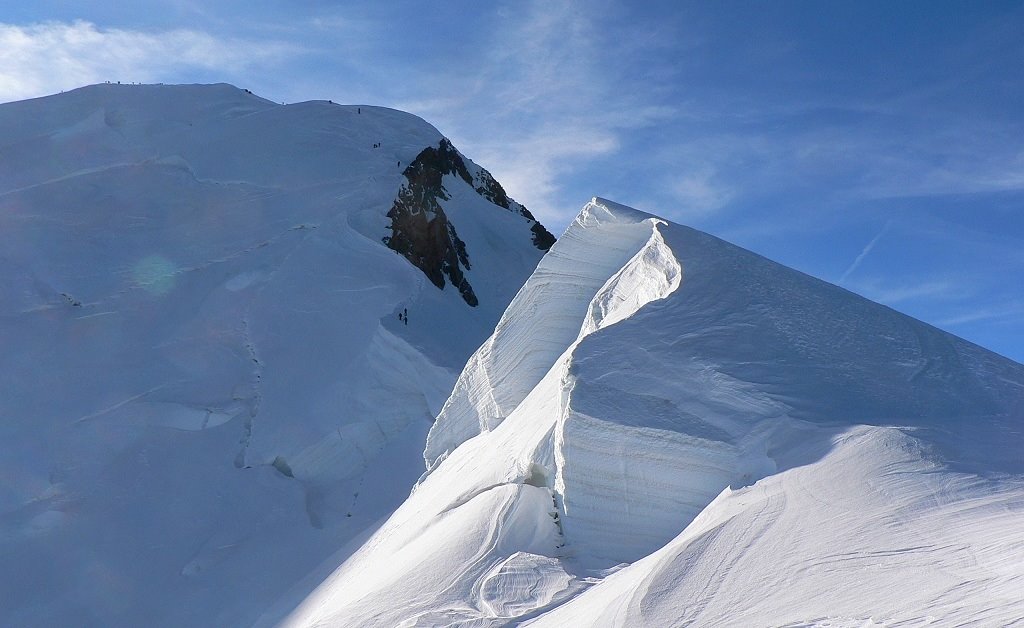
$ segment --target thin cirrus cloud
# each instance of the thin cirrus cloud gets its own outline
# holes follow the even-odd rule
[[[88,21],[48,22],[26,25],[0,23],[0,102],[39,96],[88,84],[106,81],[144,82],[174,79],[175,74],[199,71],[240,72],[251,66],[286,56],[296,47],[282,42],[218,38],[199,30],[179,29],[156,32],[101,28]]]
[[[1018,320],[1024,312],[1024,304],[1019,301],[1012,301],[989,307],[985,307],[963,311],[955,315],[939,321],[939,325],[951,327],[984,321],[1001,321]]]
[[[559,176],[579,161],[611,153],[618,148],[616,133],[582,125],[580,127],[556,128],[543,125],[523,137],[496,144],[475,144],[473,153],[479,155],[480,163],[485,164],[511,190],[523,191],[518,199],[525,204],[544,222],[558,225],[568,222],[578,209],[573,207],[569,212],[556,201],[561,190],[558,182]]]
[[[629,46],[617,45],[602,32],[601,11],[582,11],[575,2],[533,2],[499,14],[484,48],[467,55],[461,70],[441,77],[432,74],[430,84],[417,93],[433,92],[432,96],[398,104],[438,124],[466,152],[485,165],[531,211],[557,231],[569,222],[587,198],[576,195],[564,181],[595,159],[619,153],[626,133],[656,124],[673,115],[676,109],[639,90],[630,89],[632,73],[647,47],[659,44],[650,40]]]
[[[962,284],[949,279],[935,279],[906,284],[894,284],[880,279],[876,277],[858,282],[849,287],[875,301],[892,306],[910,301],[926,299],[931,302],[968,298],[973,294]]]
[[[675,212],[674,217],[690,220],[711,214],[727,205],[736,193],[734,189],[724,182],[720,181],[716,171],[711,166],[702,166],[682,175],[670,188],[679,209]]]

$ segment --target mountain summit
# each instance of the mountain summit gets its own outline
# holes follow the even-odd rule
[[[465,368],[430,432],[424,455],[429,470],[405,503],[350,557],[284,620],[284,626],[332,625],[479,626],[875,625],[938,618],[956,624],[1006,625],[1023,616],[1024,547],[1020,538],[1024,485],[1024,366],[875,303],[702,233],[602,199],[592,200],[548,253]]]
[[[427,431],[460,371],[554,239],[486,173],[422,119],[396,110],[319,101],[280,105],[228,85],[102,85],[0,106],[0,438],[0,592],[0,625],[248,625],[275,599],[399,504],[422,471],[422,449]]]
[[[54,96],[0,105],[0,575],[0,624],[23,626],[467,626],[874,625],[936,621],[1005,626],[1023,617],[1024,366],[894,311],[693,229],[595,197],[557,241],[487,173],[419,117],[389,109],[318,101],[282,106],[228,85],[97,85]]]

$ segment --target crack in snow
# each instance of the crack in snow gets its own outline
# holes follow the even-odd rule
[[[161,384],[153,387],[147,390],[127,398],[108,407],[93,413],[86,415],[80,417],[72,422],[75,424],[90,420],[112,412],[132,402],[143,398],[159,390],[185,382],[186,380],[177,380],[177,381]]]

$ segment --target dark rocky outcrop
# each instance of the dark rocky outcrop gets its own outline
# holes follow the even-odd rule
[[[544,226],[540,224],[524,206],[509,198],[502,187],[487,170],[480,168],[474,181],[474,188],[479,194],[495,204],[520,215],[533,222],[531,229],[534,244],[539,250],[547,251],[554,243],[556,239]]]
[[[424,149],[403,173],[409,182],[401,187],[388,216],[392,221],[389,227],[392,234],[383,238],[383,242],[423,271],[434,285],[443,290],[446,276],[469,306],[477,306],[478,300],[462,270],[471,268],[465,245],[448,219],[439,202],[450,198],[443,185],[443,175],[457,174],[468,182],[472,180],[462,159],[447,140],[443,139],[438,148],[430,147]]]
[[[440,204],[440,200],[450,200],[449,195],[443,184],[443,177],[450,174],[458,176],[483,197],[492,203],[520,215],[532,222],[533,244],[542,250],[547,250],[556,240],[544,227],[537,222],[526,208],[509,198],[498,182],[486,170],[472,165],[475,173],[446,138],[441,140],[438,146],[425,148],[404,171],[407,183],[402,186],[387,216],[391,219],[391,235],[383,237],[383,242],[423,271],[429,280],[443,290],[446,277],[470,306],[477,306],[478,300],[463,271],[471,268],[469,255],[453,224],[449,220]]]

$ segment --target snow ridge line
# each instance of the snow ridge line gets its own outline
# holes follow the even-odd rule
[[[649,301],[663,298],[678,286],[682,274],[680,265],[664,241],[659,227],[664,221],[651,215],[595,198],[581,212],[517,294],[499,321],[494,331],[468,362],[430,432],[424,452],[428,473],[439,465],[445,450],[453,449],[475,435],[493,430],[511,415],[571,347],[573,342],[602,327],[626,318]],[[573,316],[553,321],[538,331],[528,328],[519,323],[525,315],[536,315],[549,298],[571,309]],[[607,232],[611,247],[599,263],[580,269],[577,265],[581,248]],[[618,292],[609,282],[617,277],[619,282],[637,282],[643,289],[633,296],[624,285]],[[595,307],[594,298],[601,295],[606,301]],[[547,338],[549,347],[536,344]],[[498,367],[498,359],[505,360],[505,367]],[[559,286],[569,286],[568,290],[557,291]]]
[[[571,407],[571,398],[575,383],[575,379],[570,375],[568,365],[570,361],[566,360],[563,367],[560,390],[559,411],[551,436],[552,442],[552,458],[554,469],[552,490],[555,508],[559,518],[558,525],[563,547],[568,543],[564,528],[565,513],[565,496],[567,488],[565,482],[564,471],[567,461],[566,456],[565,427]]]
[[[584,339],[629,318],[647,304],[666,298],[677,290],[682,282],[683,268],[673,251],[665,242],[659,228],[664,222],[656,218],[651,218],[652,233],[647,242],[622,268],[609,278],[592,299],[578,337],[566,350],[553,368],[559,368],[559,409],[552,430],[549,434],[553,482],[552,491],[563,545],[567,543],[562,522],[566,516],[565,498],[568,488],[565,482],[564,470],[567,464],[566,425],[574,411],[572,407],[572,395],[577,382],[570,369],[577,349]]]
[[[591,301],[577,343],[590,334],[629,318],[648,303],[666,298],[677,290],[682,282],[683,270],[681,264],[663,238],[658,225],[667,224],[658,218],[650,218],[652,232],[648,240],[626,264],[607,280]]]

